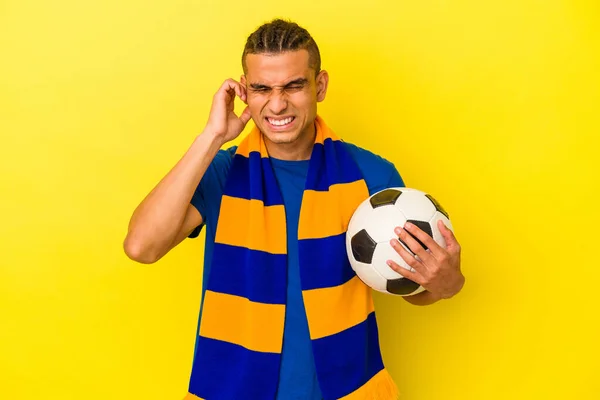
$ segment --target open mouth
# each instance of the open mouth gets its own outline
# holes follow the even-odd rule
[[[265,119],[272,129],[279,130],[285,129],[288,128],[293,125],[295,119],[294,115],[289,117],[281,118],[277,118],[265,117]]]

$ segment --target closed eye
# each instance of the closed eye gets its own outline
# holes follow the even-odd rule
[[[287,90],[301,90],[305,87],[304,86],[303,84],[294,84],[290,85],[286,85],[284,89]]]
[[[271,88],[266,86],[252,85],[251,84],[250,90],[254,92],[266,92],[271,90]]]
[[[280,90],[290,93],[297,92],[303,90],[306,86],[308,82],[306,79],[302,78],[301,79],[297,79],[286,84],[282,86],[275,86],[282,89]],[[273,88],[259,83],[253,83],[249,85],[249,91],[256,93],[261,93],[263,94],[268,93],[273,90]]]

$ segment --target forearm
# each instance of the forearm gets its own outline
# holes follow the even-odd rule
[[[457,294],[461,291],[465,283],[464,275],[459,271],[456,279],[453,279],[454,284],[453,285],[449,295],[445,296],[442,294],[434,293],[427,290],[412,296],[405,296],[404,299],[413,305],[417,305],[421,306],[428,305],[432,304],[444,298],[448,298],[452,297]]]
[[[405,296],[404,299],[408,302],[414,305],[421,306],[430,305],[442,299],[433,293],[425,290],[426,291],[410,296]]]
[[[180,160],[146,197],[136,209],[132,215],[124,245],[126,253],[131,257],[143,262],[154,262],[160,253],[169,247],[177,235],[182,225],[191,199],[197,186],[222,144],[209,133],[204,132],[196,138],[188,150]]]

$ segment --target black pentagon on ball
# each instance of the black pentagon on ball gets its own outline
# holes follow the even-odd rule
[[[433,238],[433,234],[431,226],[429,222],[417,220],[406,220],[416,226],[423,231]],[[405,231],[414,239],[426,250],[429,248],[419,239],[410,233],[411,232]],[[400,239],[397,239],[402,243],[406,249],[414,255],[414,254],[406,243]]]
[[[351,245],[352,253],[355,259],[360,262],[368,264],[372,262],[373,255],[377,244],[369,235],[364,228],[353,236],[351,240]]]
[[[419,288],[420,285],[409,279],[405,278],[400,278],[387,281],[386,290],[391,293],[398,295],[406,295],[410,294]]]
[[[432,196],[428,194],[426,194],[426,196],[434,205],[437,211],[444,215],[445,217],[449,219],[449,215],[437,200]]]
[[[394,189],[386,189],[374,195],[370,199],[370,203],[373,208],[376,208],[382,206],[389,205],[393,205],[402,193],[401,191]]]

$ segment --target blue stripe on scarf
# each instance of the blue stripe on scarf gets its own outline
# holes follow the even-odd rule
[[[239,154],[235,154],[224,190],[224,194],[229,196],[247,199],[251,199],[262,200],[266,206],[283,204],[283,200],[273,171],[268,158],[261,158],[260,153],[256,152],[251,152],[249,158]],[[262,179],[254,179],[249,181],[248,176],[248,171],[263,171]]]
[[[247,298],[251,301],[272,304],[285,304],[286,300],[287,262],[287,254],[278,255],[225,244],[215,243],[212,265],[209,281],[211,290]],[[251,270],[246,266],[251,265]],[[253,274],[249,278],[248,274]]]
[[[198,340],[198,354],[202,354],[203,362],[194,364],[192,372],[192,379],[189,386],[189,392],[205,399],[234,400],[263,400],[267,398],[275,399],[277,387],[277,379],[272,378],[278,375],[281,354],[254,352],[237,345],[200,336]],[[230,382],[235,382],[234,386]]]
[[[313,342],[314,351],[320,386],[325,400],[340,398],[354,391],[363,385],[377,373],[384,368],[379,348],[378,331],[374,312],[372,312],[365,321],[349,329],[334,335],[315,340]],[[363,347],[367,342],[368,346]]]
[[[323,144],[317,143],[314,146],[312,156],[313,158],[324,159],[325,163],[321,164],[314,168],[310,168],[308,172],[306,190],[328,191],[330,184],[348,183],[363,179],[362,175],[350,153],[345,147],[346,146],[342,141],[326,139]],[[323,157],[326,151],[336,155],[334,157]]]
[[[356,275],[349,263],[345,247],[346,233],[319,239],[304,239],[299,241],[299,251],[300,263],[303,267],[301,270],[301,278],[302,290],[306,290],[337,286],[345,283],[351,279]]]

